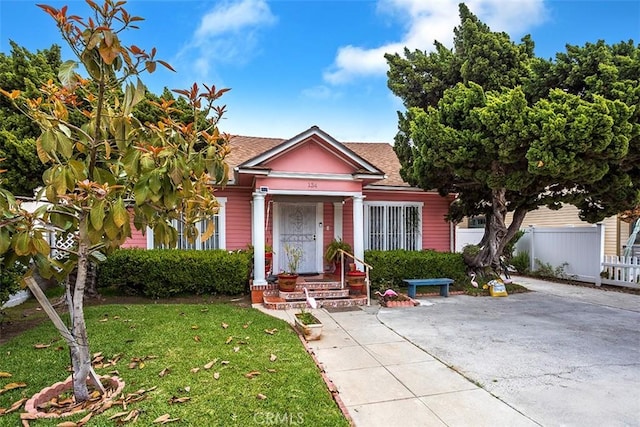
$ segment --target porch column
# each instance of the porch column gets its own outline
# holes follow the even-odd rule
[[[265,193],[261,192],[253,192],[252,215],[252,242],[254,249],[254,272],[253,285],[265,285],[268,283],[265,279]]]
[[[354,254],[358,259],[364,260],[364,214],[363,201],[365,196],[361,195],[353,196],[353,248]],[[355,262],[358,269],[364,270],[363,265],[359,262]]]

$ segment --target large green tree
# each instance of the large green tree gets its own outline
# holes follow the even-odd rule
[[[479,253],[466,261],[474,268],[498,267],[503,248],[520,228],[527,212],[544,205],[556,210],[563,202],[577,205],[582,218],[594,222],[636,205],[640,199],[640,167],[638,160],[640,131],[638,106],[640,102],[640,48],[631,41],[610,46],[600,42],[582,47],[570,46],[554,60],[545,60],[534,56],[534,44],[528,35],[517,45],[504,33],[493,32],[461,3],[459,26],[454,29],[454,45],[451,50],[436,41],[433,52],[405,50],[404,55],[388,55],[388,87],[404,101],[407,111],[399,113],[399,131],[395,139],[395,150],[401,160],[403,177],[411,183],[426,189],[436,189],[442,194],[454,193],[459,196],[449,212],[449,218],[456,222],[469,215],[486,215],[487,222]],[[507,227],[505,219],[508,212],[514,212],[511,224]]]
[[[158,65],[171,66],[155,58],[156,50],[146,51],[135,45],[124,45],[121,38],[125,30],[135,29],[142,18],[130,15],[124,7],[125,2],[106,0],[100,5],[87,0],[92,16],[85,19],[67,13],[67,6],[59,9],[44,5],[38,6],[54,19],[63,37],[77,58],[60,64],[58,76],[32,91],[0,88],[0,93],[39,127],[41,132],[35,143],[38,157],[46,166],[40,197],[48,203],[33,212],[27,212],[7,189],[0,187],[0,255],[9,266],[18,261],[25,265],[34,265],[42,276],[66,277],[71,270],[77,269],[76,280],[67,284],[66,298],[70,316],[70,326],[68,330],[30,279],[26,278],[69,346],[73,371],[74,394],[77,401],[86,401],[89,396],[86,380],[89,376],[101,388],[91,367],[89,345],[83,311],[88,262],[102,258],[104,253],[116,248],[131,235],[130,214],[134,216],[134,225],[143,231],[150,226],[156,240],[170,246],[176,244],[177,232],[171,225],[172,220],[182,220],[185,225],[185,235],[192,240],[198,237],[197,223],[212,216],[219,209],[213,187],[226,181],[228,167],[224,160],[229,151],[228,136],[219,131],[218,122],[226,110],[216,102],[228,89],[194,85],[186,90],[176,90],[190,110],[188,115],[179,114],[174,99],[157,98],[153,103],[154,111],[144,123],[133,115],[134,107],[145,100],[146,90],[138,76],[145,72],[153,72]],[[70,248],[54,248],[65,255],[62,260],[53,259],[45,235],[50,230],[75,242]],[[211,225],[201,237],[206,240],[214,231]],[[73,119],[78,115],[85,117],[79,123]]]
[[[38,159],[35,149],[35,140],[40,134],[40,127],[28,117],[20,113],[8,98],[0,96],[0,159],[4,159],[0,164],[0,169],[11,167],[5,178],[5,187],[15,194],[23,196],[33,196],[34,189],[43,183],[41,177],[45,167]],[[55,79],[61,63],[60,46],[54,45],[50,48],[33,53],[11,41],[11,51],[9,55],[0,52],[0,87],[7,91],[19,90],[34,97],[38,92],[38,88],[51,79]]]

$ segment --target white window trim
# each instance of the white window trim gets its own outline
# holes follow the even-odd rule
[[[373,206],[392,207],[418,207],[419,217],[419,224],[417,244],[416,250],[422,250],[423,219],[423,212],[424,202],[405,202],[383,201],[364,201],[364,220],[365,242],[365,249],[369,250],[369,237],[371,232],[370,227],[370,212],[369,208]]]
[[[221,249],[226,249],[226,207],[227,197],[217,197],[216,199],[219,204],[219,209],[217,214],[218,218],[218,225],[219,247]],[[147,249],[154,249],[154,240],[153,231],[148,227],[146,232],[147,240]],[[196,250],[201,250],[201,242],[198,238],[196,241]],[[176,227],[177,223],[175,219],[173,222],[173,226]]]

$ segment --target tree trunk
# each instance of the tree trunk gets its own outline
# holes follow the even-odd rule
[[[514,212],[512,221],[508,228],[504,225],[507,212],[505,195],[506,191],[503,189],[493,191],[492,203],[493,207],[491,213],[487,215],[487,220],[483,237],[479,244],[480,250],[475,257],[467,261],[473,269],[482,270],[489,268],[496,270],[500,270],[500,258],[506,245],[515,235],[520,228],[528,211],[525,207],[518,207]]]
[[[78,345],[71,348],[71,357],[73,372],[73,383],[74,395],[77,402],[85,401],[89,399],[89,394],[87,386],[87,379],[91,369],[91,364],[86,325],[84,317],[83,303],[87,273],[89,246],[85,241],[82,230],[79,237],[78,254],[77,275],[71,298],[72,305],[69,309],[71,316],[71,332]]]
[[[507,213],[506,202],[506,189],[502,188],[492,190],[492,211],[487,217],[484,235],[480,244],[480,250],[476,256],[471,260],[471,267],[478,269],[484,269],[488,267],[495,269],[499,269],[499,258],[506,243],[504,239],[507,234],[507,228],[505,224],[505,218]]]

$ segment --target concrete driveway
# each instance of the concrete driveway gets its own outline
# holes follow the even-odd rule
[[[415,308],[393,309],[381,308],[377,315],[380,321],[430,354],[459,372],[526,416],[543,426],[640,426],[640,296],[523,278],[515,279],[534,292],[511,295],[505,298],[477,297],[458,295],[447,298],[435,297],[422,300],[424,305]]]

